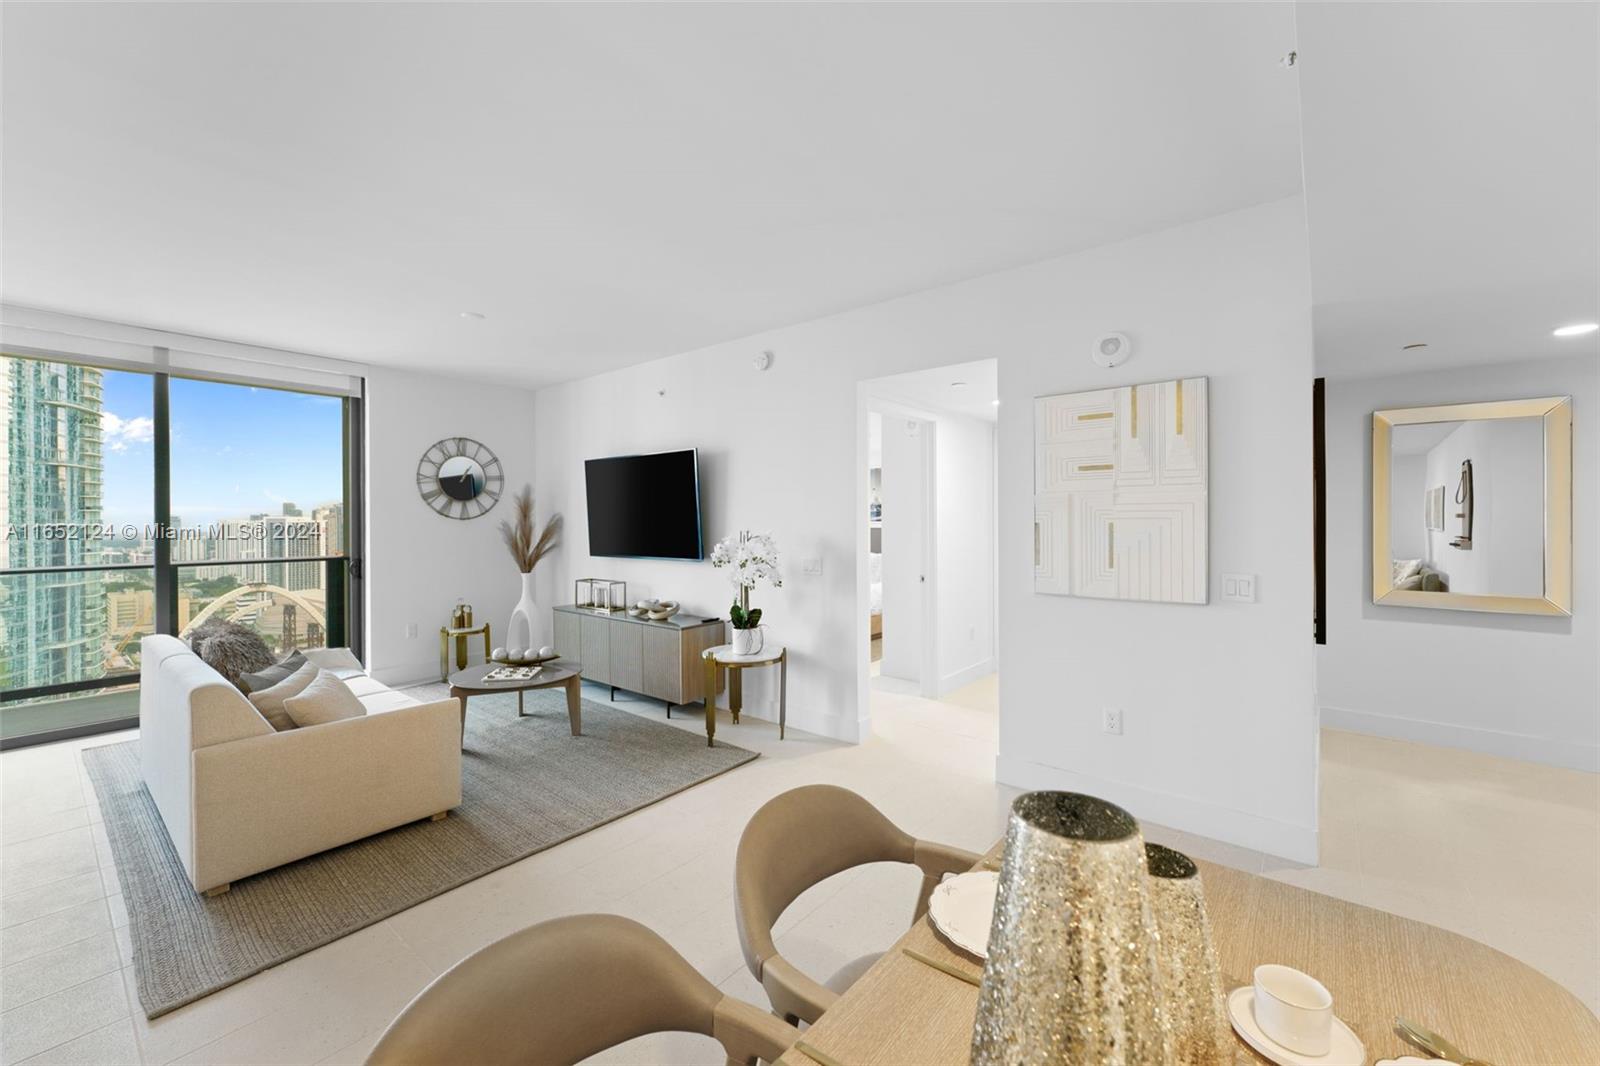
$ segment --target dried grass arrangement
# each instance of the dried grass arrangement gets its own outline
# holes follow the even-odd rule
[[[525,486],[513,499],[514,521],[500,521],[499,530],[511,556],[523,574],[531,573],[542,559],[558,546],[562,520],[561,514],[552,515],[536,538],[534,532],[534,501],[530,484]]]

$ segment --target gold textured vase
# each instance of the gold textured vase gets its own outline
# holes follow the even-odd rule
[[[1014,802],[1008,824],[993,923],[979,997],[971,1054],[973,1065],[1062,1063],[1131,1066],[1163,1062],[1165,1043],[1157,986],[1157,939],[1148,894],[1147,860],[1138,824],[1128,812],[1104,800],[1076,793],[1037,792],[1023,795]]]
[[[1169,1036],[1168,1061],[1185,1066],[1212,1066],[1232,1062],[1232,1038],[1225,1012],[1219,966],[1215,952],[1198,868],[1186,855],[1161,845],[1145,844],[1151,907],[1159,935],[1158,970],[1161,1005]]]

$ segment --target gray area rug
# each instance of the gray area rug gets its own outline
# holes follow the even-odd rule
[[[137,741],[84,749],[84,759],[100,803],[128,912],[139,998],[148,1017],[157,1017],[242,979],[363,928],[445,891],[681,791],[757,757],[756,753],[721,742],[709,749],[702,736],[585,700],[582,737],[571,737],[562,690],[527,692],[527,717],[517,719],[515,695],[472,696],[463,759],[463,804],[442,821],[415,823],[236,882],[229,893],[207,900],[193,890],[141,779]],[[435,698],[431,687],[415,693],[420,698]]]

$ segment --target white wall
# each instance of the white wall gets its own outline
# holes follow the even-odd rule
[[[526,483],[533,483],[534,396],[526,390],[459,381],[451,378],[371,368],[367,376],[367,493],[366,620],[368,667],[376,677],[390,683],[438,678],[438,630],[459,598],[473,604],[475,622],[489,620],[495,641],[503,641],[510,613],[520,594],[519,573],[501,543],[496,526],[510,514],[509,497]],[[501,460],[508,480],[501,501],[487,515],[466,522],[440,516],[421,500],[415,481],[417,463],[427,447],[444,437],[470,436],[489,447]],[[542,522],[549,510],[536,498],[537,520]],[[417,625],[416,638],[404,635],[407,624]],[[474,644],[474,662],[482,646]]]
[[[1526,361],[1412,375],[1329,381],[1327,388],[1328,564],[1328,644],[1318,651],[1318,687],[1324,725],[1595,771],[1600,769],[1600,641],[1596,498],[1600,477],[1600,435],[1592,418],[1600,406],[1600,369],[1591,357]],[[1370,414],[1375,409],[1546,396],[1571,394],[1574,404],[1573,615],[1569,618],[1503,615],[1373,605],[1370,600]],[[1447,533],[1453,524],[1454,477],[1446,485]]]
[[[995,671],[995,465],[993,424],[973,418],[940,413],[935,424],[936,581],[937,633],[935,688],[941,695]]]
[[[1391,555],[1397,559],[1429,559],[1422,501],[1425,488],[1434,484],[1427,481],[1427,457],[1425,453],[1395,454],[1392,458],[1390,504],[1391,526]]]
[[[778,638],[791,645],[790,724],[849,740],[858,735],[867,704],[860,665],[867,653],[866,585],[855,569],[867,535],[860,513],[866,480],[865,378],[997,356],[1002,404],[998,427],[1001,683],[1000,780],[1017,784],[1082,787],[1117,800],[1150,819],[1297,858],[1315,857],[1316,752],[1310,632],[1310,319],[1303,206],[1294,198],[537,392],[535,420],[540,498],[568,513],[569,547],[542,578],[542,602],[569,596],[572,577],[593,574],[629,580],[631,594],[673,595],[695,608],[721,612],[729,601],[726,583],[706,564],[590,559],[584,555],[582,460],[592,456],[690,446],[701,448],[705,523],[711,540],[743,527],[773,531],[791,564],[785,589],[757,593]],[[1193,374],[1212,376],[1212,580],[1223,570],[1258,573],[1259,604],[1192,607],[1037,596],[1032,593],[1032,396]],[[1094,336],[1110,328],[1128,331],[1139,348],[1133,362],[1110,375],[1087,358]],[[1102,735],[1099,711],[1110,703],[1126,710],[1126,735]],[[823,560],[821,576],[804,577],[795,562],[810,554]],[[765,348],[777,353],[771,370],[755,371],[750,358]]]

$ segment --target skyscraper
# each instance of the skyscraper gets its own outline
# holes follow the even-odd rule
[[[5,436],[0,462],[7,505],[6,568],[63,567],[100,563],[102,541],[93,528],[102,521],[101,371],[90,367],[7,356],[0,365]],[[25,688],[100,677],[105,674],[107,621],[103,571],[84,571],[8,577],[0,586],[0,637],[6,648],[6,689]]]

